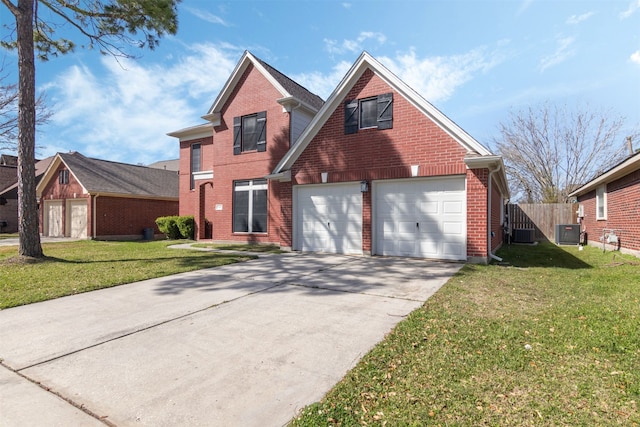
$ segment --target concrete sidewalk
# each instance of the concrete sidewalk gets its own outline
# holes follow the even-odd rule
[[[135,283],[0,311],[0,426],[44,425],[87,425],[148,426],[211,425],[280,426],[287,423],[301,408],[320,399],[358,360],[405,316],[418,307],[457,271],[462,265],[408,259],[306,254],[265,255],[257,260]]]

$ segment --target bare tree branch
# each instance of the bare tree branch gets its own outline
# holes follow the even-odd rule
[[[499,124],[500,138],[494,139],[495,150],[504,157],[507,172],[514,190],[514,194],[518,194],[520,198],[529,202],[569,202],[568,194],[574,189],[623,159],[627,153],[625,141],[626,135],[620,135],[624,122],[623,117],[616,117],[609,111],[594,110],[587,106],[579,106],[572,108],[552,105],[547,102],[538,106],[532,106],[520,111],[511,112],[508,120]],[[633,137],[639,134],[635,131]]]

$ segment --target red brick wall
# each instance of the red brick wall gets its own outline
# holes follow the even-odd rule
[[[473,257],[486,258],[488,254],[487,247],[488,240],[486,219],[487,217],[487,189],[489,173],[487,169],[471,169],[467,171],[467,257]]]
[[[157,200],[99,196],[96,200],[96,238],[107,236],[133,236],[138,235],[142,238],[143,228],[154,228],[155,233],[160,233],[155,223],[156,218],[163,216],[178,215],[178,202]],[[91,231],[87,234],[91,237]]]
[[[191,165],[190,161],[191,157],[191,145],[197,143],[201,143],[201,171],[209,171],[213,170],[213,136],[205,138],[199,138],[192,140],[180,142],[179,184],[180,203],[179,210],[179,215],[193,215],[196,220],[197,227],[200,228],[200,223],[202,216],[209,217],[213,211],[213,205],[209,204],[205,205],[205,211],[200,216],[200,187],[207,181],[196,181],[196,188],[191,191]],[[208,180],[210,186],[212,181]]]
[[[486,186],[488,174],[480,170],[480,178],[467,170],[463,160],[467,151],[397,92],[393,96],[393,128],[385,130],[371,129],[359,130],[356,134],[344,135],[344,101],[364,98],[394,91],[386,83],[371,71],[367,70],[340,104],[292,167],[292,184],[321,183],[321,172],[328,172],[328,182],[335,182],[403,178],[411,177],[410,165],[419,165],[419,176],[460,175],[466,174],[473,184],[468,189],[468,224],[476,224],[468,227],[468,256],[486,256],[487,236],[486,226],[481,231],[473,228],[486,223]],[[363,197],[363,251],[371,251],[371,192]],[[281,203],[287,215],[291,216],[291,193]],[[293,221],[286,223],[286,233],[290,236]]]
[[[212,156],[213,161],[214,181],[212,199],[206,201],[213,206],[217,205],[222,208],[210,212],[213,225],[213,239],[220,240],[279,243],[281,234],[286,240],[287,232],[281,233],[281,205],[278,197],[280,184],[276,182],[269,182],[268,193],[268,232],[252,234],[232,232],[233,195],[233,182],[239,180],[263,178],[271,172],[289,148],[289,113],[283,112],[281,105],[276,102],[281,96],[263,75],[251,65],[245,72],[221,111],[221,124],[214,128]],[[233,155],[233,117],[253,114],[261,111],[267,111],[267,150],[263,152],[249,152]]]
[[[595,190],[578,198],[578,203],[584,205],[585,216],[581,228],[586,228],[589,241],[601,244],[602,229],[615,229],[619,238],[620,248],[640,253],[640,169],[607,185],[607,220],[596,220],[596,201]]]

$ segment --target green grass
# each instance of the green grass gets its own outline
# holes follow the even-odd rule
[[[213,249],[219,250],[234,251],[250,252],[263,253],[280,253],[284,252],[276,245],[266,244],[245,244],[241,243],[235,244],[224,244],[202,243],[196,243],[192,245],[193,247]]]
[[[510,266],[491,265],[487,266],[467,265],[419,309],[402,322],[326,395],[322,401],[306,408],[291,423],[295,426],[422,426],[426,425],[457,426],[607,426],[614,425],[637,426],[640,420],[640,259],[590,248],[579,251],[573,247],[562,248],[548,244],[537,246],[511,246],[498,253]]]
[[[43,248],[46,258],[40,261],[33,262],[17,259],[17,247],[0,247],[0,309],[42,301],[64,296],[177,273],[218,266],[253,259],[255,256],[166,248],[176,241],[125,242],[85,241],[43,244]]]
[[[17,238],[19,237],[18,233],[0,233],[0,240],[4,239]]]

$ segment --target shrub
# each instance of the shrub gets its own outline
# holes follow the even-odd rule
[[[160,231],[166,235],[168,239],[181,239],[181,233],[179,227],[178,229],[177,220],[178,216],[166,216],[164,217],[160,217],[156,219],[156,223]]]
[[[195,223],[194,216],[180,216],[176,218],[176,224],[181,234],[182,238],[189,239],[194,239]]]

